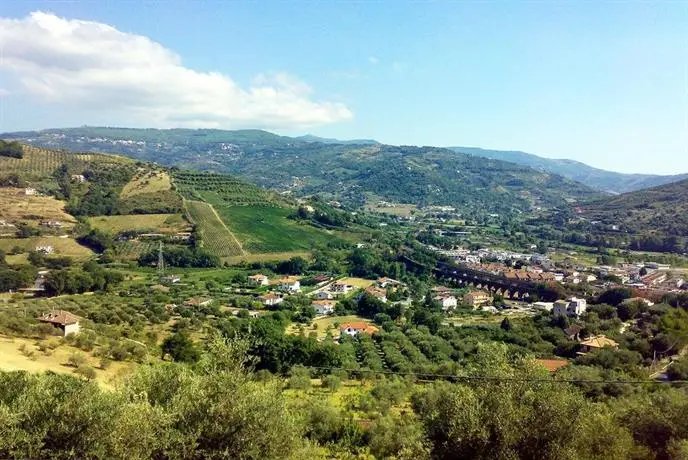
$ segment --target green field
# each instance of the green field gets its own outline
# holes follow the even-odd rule
[[[323,230],[287,218],[294,211],[289,209],[265,206],[223,206],[216,209],[218,213],[229,228],[242,243],[244,248],[250,252],[257,253],[300,251],[310,250],[317,243],[324,244],[337,237]]]
[[[203,246],[213,254],[222,257],[229,257],[245,254],[241,244],[224,223],[223,223],[215,212],[212,206],[204,202],[190,200],[186,200],[185,205],[191,220],[198,226],[198,230]]]
[[[126,231],[148,231],[166,233],[171,233],[187,230],[188,224],[180,214],[139,214],[137,215],[131,215],[99,216],[88,218],[88,222],[92,227],[115,234]]]

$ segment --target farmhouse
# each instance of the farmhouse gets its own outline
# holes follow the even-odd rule
[[[318,315],[326,315],[334,313],[335,302],[328,300],[316,300],[312,302],[312,305],[315,309]]]
[[[58,328],[62,331],[64,336],[71,334],[78,334],[80,331],[80,318],[68,312],[63,310],[53,310],[50,312],[45,314],[38,318],[39,322],[48,323]]]
[[[379,331],[377,327],[371,325],[364,322],[354,322],[343,324],[340,328],[340,333],[345,334],[352,336],[356,336],[360,333],[371,335]]]
[[[300,281],[293,277],[285,277],[280,280],[278,286],[279,290],[287,292],[300,292],[301,288],[300,287]]]
[[[283,298],[271,292],[270,292],[266,294],[258,297],[258,298],[264,306],[272,306],[277,305],[282,302],[283,302]]]
[[[32,188],[28,187],[30,188],[25,188],[24,192],[26,196],[33,196],[37,194],[37,192],[35,188]]]
[[[248,281],[250,285],[257,286],[265,286],[269,285],[269,278],[266,276],[262,274],[257,274],[249,276],[248,277]]]

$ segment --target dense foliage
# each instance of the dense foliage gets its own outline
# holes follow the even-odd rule
[[[12,158],[23,158],[23,147],[19,142],[15,141],[5,141],[0,139],[0,156]]]

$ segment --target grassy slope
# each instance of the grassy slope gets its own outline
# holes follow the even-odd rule
[[[145,171],[137,174],[129,183],[125,185],[120,194],[123,199],[134,195],[149,193],[154,193],[162,191],[166,191],[171,189],[171,180],[169,174],[164,171]]]
[[[229,206],[217,208],[218,213],[249,252],[271,252],[304,251],[310,250],[314,243],[324,243],[335,237],[323,231],[306,224],[301,224],[286,217],[294,211],[289,209],[264,206]]]
[[[97,216],[88,218],[88,221],[92,227],[115,234],[126,231],[143,231],[147,230],[164,233],[173,233],[187,230],[188,224],[181,214],[138,214],[140,215],[112,216]]]
[[[91,250],[77,243],[73,238],[65,237],[48,237],[14,238],[0,238],[0,248],[8,252],[17,246],[26,252],[33,250],[38,246],[52,246],[54,249],[54,255],[67,256],[80,259],[90,258],[94,254]]]

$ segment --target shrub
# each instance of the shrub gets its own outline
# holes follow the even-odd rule
[[[68,359],[68,365],[73,367],[78,368],[83,365],[86,364],[87,360],[86,356],[83,353],[75,352],[71,354],[70,355]]]
[[[74,370],[74,374],[75,373],[83,377],[88,380],[93,380],[96,376],[96,372],[94,368],[90,366],[83,364],[82,364]]]

